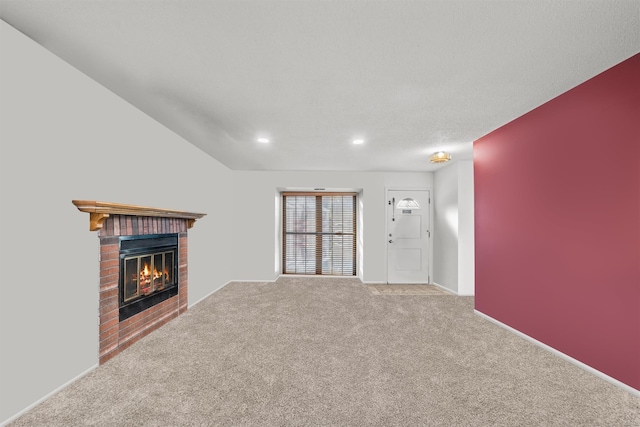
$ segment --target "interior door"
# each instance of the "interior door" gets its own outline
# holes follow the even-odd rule
[[[429,254],[430,224],[429,218],[430,208],[430,196],[428,190],[387,190],[387,242],[388,254],[387,283],[429,283]]]

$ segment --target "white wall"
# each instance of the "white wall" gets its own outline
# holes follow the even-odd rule
[[[232,223],[224,204],[230,197],[231,171],[52,54],[4,22],[0,22],[0,212],[0,424],[98,364],[98,263],[99,241],[97,233],[89,231],[89,215],[78,211],[70,200],[83,199],[135,204],[206,213],[189,232],[189,302],[195,302],[232,279],[231,256],[225,248],[231,241],[231,228],[219,225]],[[139,183],[161,179],[161,185],[146,188]],[[161,160],[151,168],[153,158]],[[145,158],[147,167],[140,167]]]
[[[447,165],[434,173],[434,231],[433,235],[434,255],[434,282],[455,292],[458,291],[458,175],[458,162]]]
[[[434,174],[434,281],[460,295],[474,295],[475,284],[474,279],[475,274],[474,257],[474,210],[473,187],[473,161],[469,160],[457,161],[438,170]]]
[[[366,282],[386,282],[386,213],[385,188],[422,188],[433,189],[433,177],[431,173],[333,172],[261,172],[235,171],[233,185],[235,204],[233,215],[235,266],[238,280],[274,280],[278,273],[277,247],[274,243],[277,233],[277,189],[290,188],[303,188],[312,189],[318,187],[326,188],[357,189],[362,191],[361,207],[365,213],[363,217],[362,232],[363,253],[362,280]],[[246,201],[250,201],[251,206],[248,210]],[[247,245],[250,240],[253,244]]]
[[[474,187],[473,160],[458,161],[458,292],[459,295],[475,295],[475,242],[474,238],[475,232],[474,225],[475,221],[474,212]]]

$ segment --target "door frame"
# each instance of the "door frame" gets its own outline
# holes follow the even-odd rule
[[[429,284],[433,284],[433,237],[434,231],[433,227],[434,219],[433,187],[403,187],[395,186],[387,187],[385,186],[384,200],[385,206],[385,231],[384,236],[386,258],[385,256],[385,282],[389,284],[389,273],[388,269],[389,261],[389,244],[388,240],[390,215],[389,202],[390,198],[389,193],[391,191],[427,191],[429,199],[429,215],[428,256],[428,266],[427,271]]]

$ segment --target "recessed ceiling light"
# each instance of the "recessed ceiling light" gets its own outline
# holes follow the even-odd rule
[[[354,139],[352,142],[352,143],[357,145],[365,143],[363,139]]]
[[[258,142],[263,143],[268,143],[271,141],[267,138],[261,137],[257,139]]]

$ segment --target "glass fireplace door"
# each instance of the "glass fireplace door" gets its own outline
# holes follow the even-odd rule
[[[170,286],[173,282],[175,273],[174,269],[173,252],[159,252],[161,253],[148,254],[137,256],[125,257],[124,262],[124,302],[126,303],[135,299],[141,296],[146,296]]]

